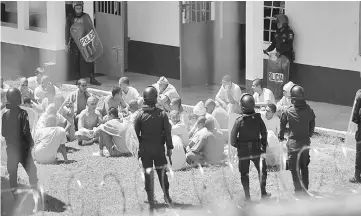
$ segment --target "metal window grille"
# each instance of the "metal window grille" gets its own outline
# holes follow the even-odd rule
[[[184,19],[184,23],[196,23],[210,21],[211,19],[211,1],[184,1],[183,4]]]
[[[93,4],[94,9],[94,13],[98,13],[97,12],[109,14],[121,16],[121,2],[117,1],[94,1]]]
[[[283,1],[264,1],[264,41],[267,42],[271,42],[273,38],[277,28],[277,24],[272,20],[274,20],[274,16],[280,14],[284,14],[285,12],[285,2]]]

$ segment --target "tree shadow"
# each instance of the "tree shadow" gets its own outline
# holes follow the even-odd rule
[[[66,146],[66,152],[68,153],[72,153],[80,151],[80,149],[75,148]]]
[[[28,194],[22,193],[18,195],[18,199],[15,201],[13,197],[12,192],[4,191],[5,190],[9,190],[10,186],[9,183],[9,179],[5,178],[6,177],[1,176],[1,215],[15,216],[20,215],[30,215],[35,207],[35,202],[32,195]],[[65,211],[67,206],[65,203],[58,199],[47,194],[44,194],[44,206],[41,201],[38,205],[38,211],[51,212],[61,213]],[[18,184],[19,188],[23,189],[30,188],[23,184]]]
[[[199,205],[187,204],[174,202],[170,204],[162,203],[155,203],[152,208],[151,206],[149,209],[150,211],[157,210],[167,209],[170,208],[176,210],[198,210],[203,208]]]
[[[63,160],[59,160],[55,163],[58,165],[63,164],[70,164],[78,161],[74,160],[69,160],[69,158],[67,162],[66,162]]]

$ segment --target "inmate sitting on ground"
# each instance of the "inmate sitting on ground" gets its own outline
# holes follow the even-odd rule
[[[45,104],[47,107],[40,111],[44,119],[54,116],[57,120],[56,125],[61,124],[61,128],[52,131],[67,131],[65,121],[70,122],[70,126],[75,124],[69,121],[79,114],[78,130],[75,136],[81,144],[83,140],[93,143],[99,136],[99,147],[105,146],[108,149],[114,148],[121,153],[125,153],[129,152],[136,156],[137,146],[136,142],[128,143],[128,141],[124,141],[120,134],[124,132],[126,127],[133,127],[133,124],[128,124],[129,119],[137,120],[141,111],[145,117],[144,110],[148,112],[147,105],[142,106],[137,102],[143,100],[137,96],[131,97],[134,99],[127,103],[127,110],[130,112],[125,112],[124,115],[119,115],[119,111],[114,107],[110,107],[108,112],[110,118],[106,119],[108,121],[103,124],[100,114],[95,110],[99,100],[91,95],[87,90],[86,80],[78,80],[78,89],[74,92],[64,101],[61,95],[55,95],[53,85],[44,82],[48,88],[42,88],[43,94],[43,100],[47,100],[50,102]],[[169,128],[171,137],[169,141],[173,143],[174,158],[173,165],[176,170],[181,169],[187,166],[184,162],[185,158],[189,164],[208,162],[206,163],[217,163],[222,161],[223,153],[226,141],[219,138],[219,131],[215,125],[217,119],[217,115],[212,116],[217,108],[222,114],[222,119],[230,116],[224,108],[218,102],[211,99],[207,100],[206,107],[202,100],[193,108],[194,113],[189,116],[184,110],[179,96],[168,100],[170,109],[173,110],[170,114],[165,106],[158,106],[164,109],[165,113],[170,116]],[[45,133],[42,134],[41,128],[53,128],[54,124],[47,123],[40,117],[36,124],[46,124],[39,129],[39,134],[35,133],[34,138],[39,141],[39,145],[33,153],[38,153],[50,152],[44,160],[47,163],[55,160],[55,150],[59,149],[65,141],[63,135],[60,141],[49,140],[46,142],[41,138]],[[291,130],[295,128],[292,118],[294,118],[292,109],[302,109],[307,106],[298,97],[302,96],[302,90],[299,96],[296,91],[298,87],[292,83],[285,90],[285,96],[294,104],[291,108],[279,111],[283,114],[288,116]],[[274,107],[270,104],[266,106],[265,121],[276,119],[274,113]],[[247,179],[244,177],[247,170],[247,164],[241,163],[241,170],[243,177],[242,182],[247,190]],[[242,104],[243,110],[235,114],[246,114],[242,118],[254,115],[243,111],[250,109],[245,102]],[[3,127],[2,129],[8,146],[12,145],[13,140],[8,141],[10,137],[3,131],[8,129]],[[266,198],[268,194],[265,191],[265,178],[261,178],[262,192]],[[267,129],[277,132],[276,122],[269,125],[266,124]],[[31,159],[31,156],[26,155],[32,143],[27,143],[23,156]],[[150,104],[155,105],[159,103],[164,105],[157,95]],[[28,169],[32,184],[37,181],[31,170]],[[6,96],[9,104],[14,103],[12,96]],[[43,158],[35,154],[35,158],[43,163]],[[302,120],[311,123],[312,119],[301,117]],[[14,165],[8,169],[13,173],[15,168],[14,163],[9,163]],[[122,139],[118,142],[113,139],[119,135]],[[198,160],[194,160],[191,156],[199,154]],[[3,109],[4,113],[12,112],[12,109]],[[196,120],[195,125],[190,120],[193,115]],[[155,154],[164,155],[164,147],[161,152],[155,152]],[[20,100],[15,103],[21,103],[21,92],[18,91]],[[152,202],[152,194],[149,192],[149,197]],[[312,124],[307,126],[308,129],[313,128]],[[304,173],[307,174],[305,165],[303,168]],[[12,173],[11,181],[14,182],[14,178]],[[66,117],[69,110],[70,118]],[[151,193],[150,189],[147,184],[147,190]],[[7,100],[2,99],[2,105]],[[99,128],[102,132],[93,130]],[[185,148],[188,153],[182,152]],[[220,130],[226,130],[228,135],[228,128]],[[261,148],[262,152],[268,150]],[[5,94],[4,88],[1,95]],[[159,93],[153,89],[153,93]],[[306,157],[305,162],[310,161]],[[300,179],[296,176],[295,181]],[[7,154],[12,155],[14,151]],[[131,118],[128,118],[132,115],[136,115]],[[120,82],[121,87],[124,82]],[[7,119],[3,117],[3,122]],[[167,163],[162,160],[162,164]],[[64,118],[58,117],[59,114]],[[246,97],[252,97],[251,94]],[[67,110],[63,112],[62,108]],[[284,127],[285,121],[282,122]],[[302,180],[307,181],[304,177]],[[29,101],[25,99],[23,102]],[[164,185],[166,189],[168,185]],[[176,90],[171,88],[171,91]],[[17,150],[22,151],[22,149]]]

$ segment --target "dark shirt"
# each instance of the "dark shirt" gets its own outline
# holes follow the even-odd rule
[[[289,150],[296,150],[300,149],[305,146],[310,145],[310,137],[313,135],[315,127],[315,119],[316,117],[313,111],[308,104],[304,101],[300,102],[297,102],[286,109],[282,114],[280,122],[281,122],[280,127],[280,139],[284,139],[285,132],[287,123],[289,123],[289,139],[287,143]]]
[[[352,115],[352,122],[358,125],[358,131],[361,131],[361,89],[357,91],[355,98],[355,102]]]
[[[145,105],[135,118],[134,123],[134,127],[139,140],[140,146],[140,150],[143,150],[151,154],[160,155],[165,154],[164,144],[166,144],[168,150],[175,148],[173,146],[171,134],[171,126],[167,114],[162,110],[158,108]]]
[[[267,143],[267,130],[265,125],[261,117],[260,113],[245,113],[241,116],[237,118],[231,132],[231,136],[230,138],[232,146],[238,148],[238,156],[241,153],[243,148],[247,148],[249,143],[252,143],[252,146],[254,153],[262,153],[266,151]]]
[[[19,150],[29,150],[34,146],[34,142],[31,135],[30,128],[27,111],[23,110],[18,106],[6,110],[2,117],[2,136],[5,138],[8,148],[15,148]]]
[[[272,51],[276,48],[278,53],[285,56],[291,61],[293,61],[293,47],[294,33],[288,26],[281,31],[279,30],[278,29],[272,41],[272,43],[266,50],[267,52],[271,52]]]

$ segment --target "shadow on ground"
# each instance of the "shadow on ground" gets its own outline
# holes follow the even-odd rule
[[[28,195],[22,194],[19,195],[19,199],[15,203],[11,192],[1,192],[1,215],[12,216],[30,215],[35,207],[35,203],[33,198],[31,194]],[[44,207],[40,202],[38,205],[38,209],[47,212],[53,212],[60,213],[66,211],[66,204],[56,198],[46,194],[44,194]],[[1,191],[6,190],[10,188],[9,179],[5,178],[6,177],[1,177]],[[26,185],[20,184],[19,187],[22,188],[28,188]]]
[[[66,146],[66,152],[68,153],[72,153],[80,151],[80,149]]]

